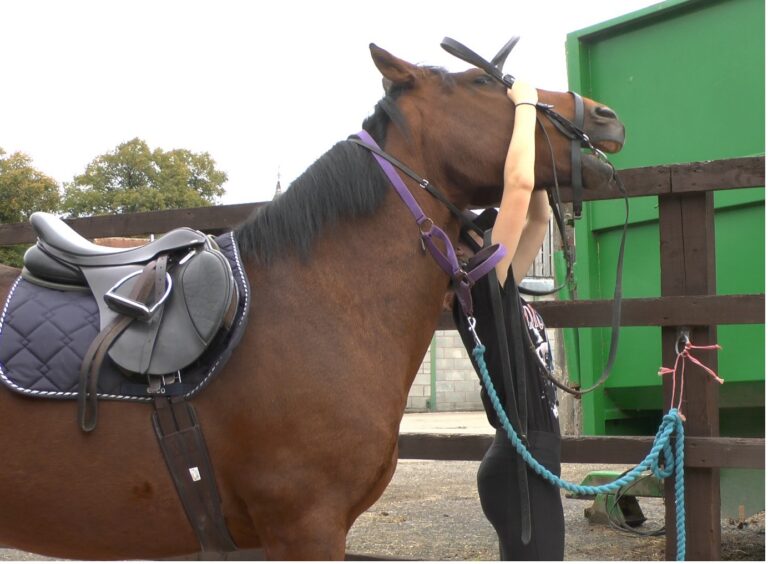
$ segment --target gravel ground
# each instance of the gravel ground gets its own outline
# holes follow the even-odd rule
[[[497,541],[494,531],[482,513],[476,492],[475,475],[479,462],[440,462],[420,460],[401,460],[392,482],[380,500],[359,518],[349,533],[347,548],[349,553],[430,560],[496,560],[498,556]],[[584,509],[592,505],[591,501],[569,499],[562,495],[566,524],[565,559],[573,561],[614,560],[664,560],[664,537],[643,537],[615,530],[606,525],[591,525],[584,516]],[[742,524],[723,521],[722,559],[765,561],[764,512]],[[663,500],[656,498],[640,498],[639,503],[647,520],[638,530],[645,532],[656,530],[664,525]],[[563,464],[563,479],[577,483],[591,470],[627,470],[625,466],[609,465]]]
[[[498,556],[495,533],[483,516],[476,493],[475,477],[478,462],[441,462],[421,460],[401,460],[392,482],[380,500],[360,517],[350,532],[347,545],[347,553],[388,558],[408,558],[420,560],[496,560]],[[604,525],[591,525],[584,516],[584,509],[591,505],[591,501],[569,499],[563,496],[566,525],[565,559],[573,561],[615,560],[638,561],[664,560],[664,537],[642,537],[618,531]],[[723,522],[722,559],[765,561],[764,512],[749,519],[744,523]],[[647,520],[638,530],[651,531],[663,526],[664,510],[662,500],[654,498],[642,498],[638,501]],[[625,466],[607,465],[564,464],[563,479],[579,482],[591,470],[626,470]],[[11,550],[0,550],[0,560],[45,560],[38,556]]]

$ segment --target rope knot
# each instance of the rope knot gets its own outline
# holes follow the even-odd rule
[[[681,411],[685,379],[685,369],[686,361],[690,361],[704,370],[706,374],[718,383],[723,384],[724,380],[692,354],[691,350],[720,350],[723,348],[718,344],[698,346],[693,344],[686,335],[683,339],[684,345],[681,350],[677,344],[676,349],[677,355],[674,366],[671,368],[661,366],[658,371],[658,376],[672,375],[672,390],[670,406],[670,414],[674,410],[678,418],[685,422],[685,417]],[[680,376],[680,380],[679,393],[677,387],[677,380],[678,368]],[[676,408],[674,407],[676,395],[680,397]]]

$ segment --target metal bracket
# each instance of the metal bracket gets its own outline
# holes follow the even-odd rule
[[[677,355],[681,354],[684,350],[686,345],[690,343],[690,336],[691,330],[688,326],[683,326],[678,328],[676,341],[675,344],[675,351]]]

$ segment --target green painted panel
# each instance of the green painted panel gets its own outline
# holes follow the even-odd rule
[[[618,169],[764,154],[764,5],[762,0],[673,0],[569,35],[567,43],[570,88],[611,105],[627,126],[627,141],[623,152],[611,157]],[[652,403],[662,396],[657,371],[661,358],[660,331],[656,328],[624,328],[622,332],[617,365],[604,393],[593,399],[584,398],[584,431],[589,434],[613,433],[644,429]],[[762,188],[716,192],[716,262],[718,294],[764,292],[764,192]],[[612,296],[620,230],[624,216],[623,201],[589,203],[576,229],[578,260],[576,269],[580,298],[608,298]],[[717,339],[724,348],[719,357],[719,373],[728,380],[721,394],[729,405],[764,406],[764,394],[754,393],[752,382],[764,386],[764,326],[720,326]],[[659,296],[658,198],[633,198],[624,272],[624,292],[627,297]],[[596,380],[606,360],[610,335],[607,329],[583,329],[569,334],[569,374],[584,386]]]

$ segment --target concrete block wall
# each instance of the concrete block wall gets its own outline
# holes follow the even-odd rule
[[[430,411],[431,385],[431,347],[430,347],[418,371],[411,387],[407,401],[406,412],[421,412]]]
[[[416,376],[409,395],[406,411],[474,411],[483,409],[480,397],[480,383],[475,373],[457,330],[436,331],[433,342]],[[432,361],[434,357],[435,387],[434,398],[436,406],[432,406]]]
[[[480,397],[481,384],[473,368],[468,355],[456,330],[436,331],[433,344],[428,351],[412,385],[408,398],[406,412],[447,411],[471,411],[484,410]],[[571,396],[558,390],[561,433],[569,435],[581,435],[581,404]],[[561,331],[548,329],[547,332],[553,348],[555,367],[555,376],[561,381],[567,381],[564,373],[565,364],[562,344]],[[431,405],[432,399],[432,370],[433,358],[435,371],[435,400],[436,407]]]

